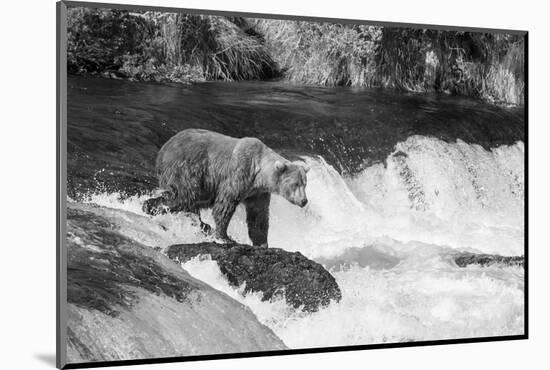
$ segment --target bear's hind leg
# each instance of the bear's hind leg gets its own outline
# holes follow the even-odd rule
[[[206,235],[211,235],[213,231],[211,226],[203,221],[200,214],[200,208],[197,207],[190,212],[196,215],[199,221],[200,228],[202,232]]]
[[[216,231],[215,233],[216,237],[222,240],[228,244],[232,244],[236,243],[227,235],[227,229],[230,221],[233,215],[238,204],[235,200],[231,199],[224,198],[223,196],[218,196],[216,201],[212,210],[212,214],[216,225]]]
[[[268,238],[269,220],[269,207],[271,194],[267,193],[264,193],[247,198],[244,202],[246,208],[247,220],[248,234],[253,246],[268,247],[267,238]]]

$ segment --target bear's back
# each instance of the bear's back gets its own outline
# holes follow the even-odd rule
[[[218,184],[229,178],[236,181],[247,182],[259,172],[266,157],[271,157],[273,153],[260,139],[249,137],[235,138],[203,129],[188,129],[180,132],[167,141],[158,153],[156,166],[160,186],[164,187],[169,184],[179,182],[183,178],[191,178],[215,188]]]
[[[157,155],[156,166],[158,170],[175,162],[186,161],[199,161],[206,158],[210,155],[214,154],[227,155],[233,150],[238,140],[234,138],[214,132],[202,129],[187,129],[178,133],[168,140],[162,147]]]

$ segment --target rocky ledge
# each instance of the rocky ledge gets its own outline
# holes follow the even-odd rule
[[[238,287],[245,283],[245,293],[252,292],[261,292],[264,301],[280,297],[284,297],[289,305],[307,312],[317,311],[321,307],[327,306],[333,300],[338,302],[341,298],[341,292],[333,276],[319,264],[308,259],[299,252],[291,252],[276,248],[261,248],[238,244],[227,245],[205,242],[196,244],[185,244],[173,245],[165,249],[166,256],[174,260],[183,263],[197,256],[208,255],[217,263],[221,271],[227,278],[231,285]]]
[[[523,256],[505,256],[485,254],[462,253],[454,255],[454,260],[458,267],[466,267],[470,265],[478,265],[482,267],[486,267],[495,265],[508,266],[515,266],[524,267],[525,260]]]
[[[67,208],[67,358],[69,363],[167,357],[223,353],[235,353],[286,349],[284,343],[268,328],[260,323],[250,309],[204,283],[192,277],[178,265],[159,252],[126,236],[105,218],[95,212]]]

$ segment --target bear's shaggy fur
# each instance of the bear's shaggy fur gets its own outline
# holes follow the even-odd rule
[[[307,200],[305,192],[307,166],[287,161],[258,139],[247,137],[238,139],[202,129],[188,129],[177,134],[165,143],[158,154],[156,164],[160,187],[166,190],[161,197],[151,199],[143,205],[144,211],[150,214],[158,213],[161,204],[171,212],[190,212],[198,214],[200,209],[211,208],[216,227],[216,236],[226,242],[233,242],[227,235],[227,228],[238,204],[243,203],[246,209],[248,232],[253,245],[267,246],[267,239],[269,223],[269,205],[272,192],[282,196],[290,202],[301,207],[305,206]],[[206,231],[210,228],[201,221],[202,229]]]

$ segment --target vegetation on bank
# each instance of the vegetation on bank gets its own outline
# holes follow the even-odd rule
[[[68,14],[68,73],[97,73],[107,77],[125,77],[136,80],[185,82],[221,79],[228,80],[261,79],[270,77],[275,64],[265,46],[257,36],[247,34],[233,18],[154,12],[131,13],[127,11],[78,8],[70,8]]]
[[[328,86],[380,87],[419,92],[435,91],[478,98],[492,102],[508,104],[523,104],[524,83],[524,39],[517,35],[446,31],[315,22],[259,19],[152,12],[132,12],[117,10],[70,8],[68,15],[68,67],[70,73],[87,73],[149,81],[195,82],[209,80],[238,80],[267,79],[279,76],[293,83]]]

